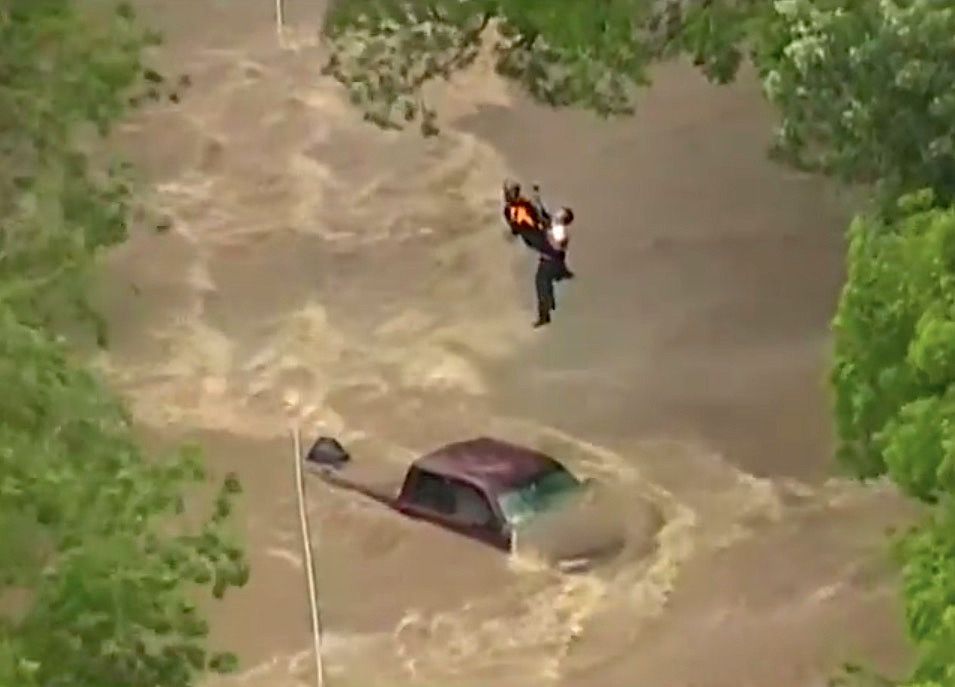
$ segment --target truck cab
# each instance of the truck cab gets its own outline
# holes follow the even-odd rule
[[[583,491],[584,484],[556,460],[538,451],[496,439],[483,437],[449,444],[419,458],[409,466],[400,487],[394,491],[372,488],[368,483],[348,479],[337,472],[349,460],[339,445],[332,446],[328,459],[315,458],[315,448],[305,460],[322,468],[320,474],[329,483],[363,493],[409,517],[431,523],[505,551],[513,550],[517,530],[537,516],[557,510],[558,505]]]
[[[511,533],[507,522],[493,498],[481,487],[459,478],[440,474],[412,465],[408,471],[395,505],[398,510],[409,517],[425,520],[504,550],[509,550],[511,546]]]

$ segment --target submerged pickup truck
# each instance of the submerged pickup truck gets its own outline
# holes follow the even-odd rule
[[[552,514],[572,502],[579,501],[590,482],[580,480],[554,459],[540,452],[493,438],[483,437],[449,444],[418,458],[409,467],[400,488],[392,492],[344,476],[350,458],[337,442],[326,437],[319,439],[305,457],[305,462],[330,484],[359,492],[409,517],[429,522],[506,551],[514,550],[517,533],[533,521]],[[605,536],[598,542],[590,541],[581,549],[561,555],[561,559],[579,559],[583,556],[592,557],[596,552],[595,547],[606,553],[608,545]],[[618,538],[609,547],[616,550],[622,543]]]

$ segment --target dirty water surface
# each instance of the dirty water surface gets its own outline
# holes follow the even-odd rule
[[[379,131],[363,123],[336,86],[320,77],[319,8],[299,0],[288,2],[290,27],[283,50],[274,37],[270,2],[139,2],[168,35],[164,56],[170,68],[190,73],[193,85],[181,104],[148,111],[124,127],[119,142],[143,168],[151,203],[172,221],[163,235],[143,230],[109,256],[100,302],[112,321],[112,347],[95,361],[128,401],[141,427],[160,441],[199,440],[216,472],[238,471],[246,489],[239,520],[254,566],[249,585],[212,609],[215,642],[239,651],[243,671],[209,684],[273,687],[312,684],[307,602],[294,491],[290,427],[299,427],[306,442],[323,433],[340,438],[369,479],[397,480],[415,457],[446,442],[488,434],[539,448],[611,490],[626,542],[609,563],[569,575],[530,555],[507,556],[307,476],[308,505],[318,566],[327,685],[514,686],[816,687],[844,660],[867,658],[890,669],[904,664],[901,621],[885,533],[912,515],[887,485],[858,486],[830,476],[831,440],[824,384],[829,319],[840,285],[846,202],[820,182],[784,171],[764,159],[772,121],[749,74],[733,87],[713,88],[683,65],[663,65],[634,119],[603,123],[581,113],[547,111],[524,102],[480,63],[437,95],[448,126],[439,138]],[[501,236],[498,192],[505,175],[540,181],[549,200],[574,205],[578,219],[571,257],[578,279],[562,284],[554,324],[533,331],[533,257]]]

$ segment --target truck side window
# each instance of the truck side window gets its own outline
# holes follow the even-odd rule
[[[466,526],[487,527],[492,527],[495,521],[494,514],[489,505],[486,498],[479,490],[468,484],[455,480],[451,480],[451,485],[454,496],[454,518]]]
[[[417,506],[445,515],[451,515],[454,511],[454,496],[446,480],[438,475],[425,471],[418,471],[414,477],[412,486],[411,501]]]

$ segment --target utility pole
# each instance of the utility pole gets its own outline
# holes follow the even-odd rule
[[[275,10],[276,30],[280,40],[282,40],[285,21],[284,4],[284,0],[275,0]]]

